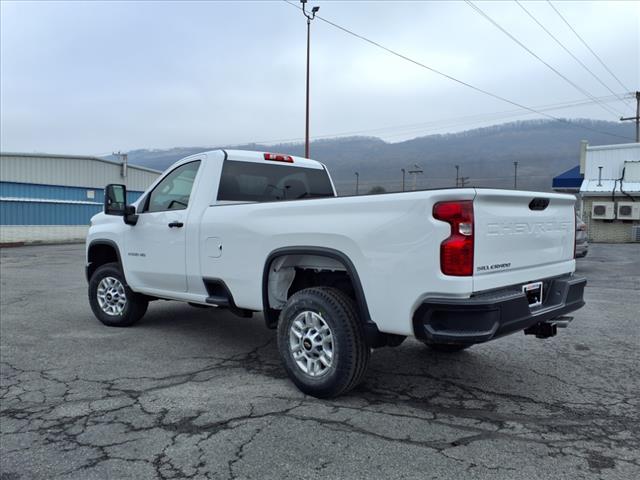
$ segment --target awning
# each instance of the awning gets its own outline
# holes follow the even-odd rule
[[[580,166],[576,164],[576,166],[553,178],[552,187],[554,189],[572,189],[579,190],[583,181],[584,175],[580,174]]]

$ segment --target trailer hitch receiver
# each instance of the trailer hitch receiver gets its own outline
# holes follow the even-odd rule
[[[566,328],[573,319],[572,317],[557,317],[559,318],[544,322],[540,322],[524,330],[525,335],[534,335],[538,338],[543,339],[550,338],[556,335],[558,328]]]

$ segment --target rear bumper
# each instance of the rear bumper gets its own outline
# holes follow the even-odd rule
[[[528,328],[539,323],[549,321],[581,308],[585,304],[583,296],[586,279],[573,276],[565,276],[544,281],[543,292],[543,305],[530,309],[527,299],[520,286],[515,286],[474,296],[467,299],[444,299],[433,298],[426,301],[418,308],[413,319],[415,336],[431,342],[444,343],[480,343]]]

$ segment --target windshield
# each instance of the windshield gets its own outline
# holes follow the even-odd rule
[[[325,169],[304,168],[276,163],[262,163],[227,160],[223,166],[217,200],[261,202],[294,200],[308,198],[335,197],[329,177]]]

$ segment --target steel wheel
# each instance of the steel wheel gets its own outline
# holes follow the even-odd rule
[[[117,316],[122,315],[127,303],[127,300],[124,285],[116,278],[109,276],[102,279],[98,285],[96,296],[97,296],[98,305],[105,314],[112,316]]]
[[[311,287],[298,291],[290,296],[279,316],[278,327],[278,348],[285,370],[293,382],[303,393],[320,398],[332,398],[347,392],[359,384],[363,377],[369,361],[370,353],[363,324],[359,317],[355,303],[348,295],[337,289],[329,287]]]
[[[305,311],[298,314],[292,323],[289,332],[289,347],[294,360],[300,370],[311,377],[320,377],[326,374],[331,368],[333,359],[333,336],[331,330],[320,314],[312,311]]]

